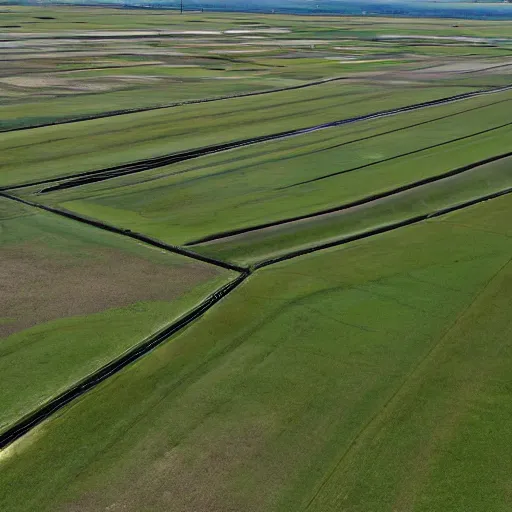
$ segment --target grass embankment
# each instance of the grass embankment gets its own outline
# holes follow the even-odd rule
[[[197,322],[169,342],[107,382],[3,452],[0,476],[0,501],[4,511],[120,509],[127,510],[242,510],[267,511],[311,510],[392,511],[398,509],[435,512],[465,511],[470,503],[473,511],[507,510],[510,457],[510,390],[508,385],[511,352],[512,322],[509,313],[512,197],[507,196],[441,218],[276,265],[260,271]]]
[[[337,206],[429,177],[502,153],[512,135],[512,125],[497,128],[510,122],[506,103],[490,104],[511,99],[512,93],[507,92],[372,121],[365,122],[228,152],[96,184],[40,195],[38,200],[155,237],[176,244],[186,243],[208,235],[298,216]]]
[[[2,375],[0,429],[2,431],[25,415],[171,323],[237,274],[228,271],[146,246],[100,230],[25,207],[0,197],[0,226],[3,294],[0,299],[2,314],[0,318],[0,371]]]

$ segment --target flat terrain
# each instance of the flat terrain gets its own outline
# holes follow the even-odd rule
[[[512,24],[487,21],[230,14],[99,8],[1,6],[0,11],[0,399],[0,511],[5,512],[151,511],[174,512],[505,512],[512,509],[510,486],[512,291]]]
[[[28,413],[175,320],[233,276],[229,271],[207,264],[126,241],[122,237],[87,226],[76,226],[74,222],[0,198],[1,267],[0,370],[2,374],[0,432]]]
[[[171,243],[190,243],[199,238],[217,233],[308,214],[337,206],[429,177],[435,176],[503,152],[512,136],[512,126],[508,110],[512,96],[511,91],[465,100],[457,103],[399,115],[392,118],[337,127],[276,142],[256,145],[102,182],[40,194],[37,198],[44,203],[57,204],[69,210],[106,221],[121,227],[144,232]],[[510,173],[505,172],[503,179],[510,179]],[[42,190],[40,186],[30,190]]]
[[[512,331],[510,312],[512,233],[509,220],[512,213],[511,195],[446,217],[284,263],[260,271],[186,331],[80,400],[77,404],[6,450],[0,480],[6,510],[195,510],[397,510],[464,510],[467,499],[499,511],[508,509],[510,396],[508,385]],[[44,471],[49,463],[59,460],[58,469]]]
[[[509,43],[502,38],[511,36],[505,23],[466,21],[455,27],[452,20],[413,20],[373,19],[371,23],[355,18],[268,16],[235,14],[194,13],[179,16],[163,11],[120,10],[46,7],[41,12],[19,7],[3,7],[0,14],[1,56],[6,65],[0,70],[0,129],[7,129],[48,123],[128,109],[145,108],[169,104],[300,85],[312,80],[338,76],[363,81],[397,81],[455,83],[480,87],[507,82],[511,64]]]
[[[502,159],[467,169],[458,169],[454,175],[424,184],[412,186],[406,190],[383,194],[378,198],[365,198],[363,203],[351,206],[342,207],[337,211],[285,222],[265,228],[244,231],[236,235],[223,236],[207,242],[192,244],[194,249],[217,258],[244,264],[256,264],[280,257],[294,251],[303,251],[330,243],[334,243],[412,220],[421,219],[426,215],[434,215],[447,209],[461,206],[505,190],[512,190],[512,157],[508,156]]]
[[[263,96],[241,98],[214,103],[200,104],[132,114],[8,133],[3,136],[0,150],[3,156],[1,186],[21,184],[83,172],[99,170],[134,161],[203,147],[309,127],[383,110],[387,110],[467,92],[467,88],[453,87],[398,88],[394,91],[389,86],[371,87],[343,86],[335,82],[287,92],[278,92],[270,98]]]

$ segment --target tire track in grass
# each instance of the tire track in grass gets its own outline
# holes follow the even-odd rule
[[[34,186],[55,183],[59,184],[45,188],[40,192],[43,193],[72,188],[162,167],[172,164],[261,143],[293,137],[357,122],[382,118],[435,106],[451,103],[479,96],[512,90],[512,85],[504,87],[475,91],[387,110],[352,117],[299,129],[292,130],[235,141],[207,146],[182,152],[169,154],[99,170],[85,172],[67,176],[36,181],[23,184],[1,187],[0,190],[14,190]]]
[[[304,220],[338,212],[362,205],[432,183],[469,171],[479,166],[495,162],[512,156],[512,151],[495,156],[454,169],[441,174],[426,178],[380,193],[364,197],[358,200],[334,207],[318,211],[311,213],[247,227],[238,229],[221,232],[203,237],[184,244],[185,247],[189,247],[234,236]]]

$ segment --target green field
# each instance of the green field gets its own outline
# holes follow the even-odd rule
[[[311,510],[390,510],[405,502],[404,510],[465,510],[466,500],[484,504],[476,510],[506,510],[509,502],[508,486],[510,391],[508,387],[512,325],[509,314],[512,204],[509,196],[449,216],[361,242],[294,260],[261,271],[185,332],[99,388],[7,450],[0,476],[5,510],[103,509],[109,507],[130,510],[303,510],[311,500]],[[44,470],[55,459],[60,463],[51,471]]]
[[[408,190],[339,211],[227,237],[200,244],[194,244],[193,248],[197,251],[219,259],[244,264],[254,264],[285,255],[292,252],[342,240],[421,216],[427,214],[433,214],[444,209],[468,203],[482,197],[489,196],[506,189],[512,190],[512,156],[502,160],[482,165],[463,173]]]
[[[485,87],[507,82],[510,76],[510,29],[506,24],[467,21],[456,26],[448,20],[415,20],[373,19],[371,23],[355,18],[264,16],[239,14],[230,16],[211,13],[192,13],[181,16],[169,11],[125,11],[104,9],[58,8],[45,7],[43,15],[35,13],[29,8],[9,7],[1,12],[0,31],[10,50],[0,74],[0,130],[8,130],[104,114],[120,110],[148,108],[186,101],[220,97],[306,84],[310,81],[335,77],[343,77],[359,84],[401,80],[422,86],[436,84],[442,86]],[[476,60],[481,69],[461,76],[457,71],[438,74],[424,73],[427,68],[442,64],[473,65]],[[483,38],[480,42],[460,41],[459,37]],[[397,36],[413,36],[407,39],[392,39]],[[432,36],[445,38],[440,44]]]
[[[347,87],[335,82],[306,89],[274,93],[271,97],[263,96],[236,99],[214,103],[192,105],[88,121],[7,133],[2,136],[0,143],[2,158],[0,186],[12,185],[99,169],[185,150],[307,127],[382,110],[395,108],[467,92],[466,88],[451,87],[397,88],[395,92],[387,86]]]
[[[0,198],[0,220],[2,273],[5,289],[0,320],[0,369],[3,379],[0,395],[2,406],[0,432],[41,405],[174,321],[233,277],[233,273],[207,264],[126,241],[122,237],[56,217]]]
[[[508,108],[512,93],[506,92],[383,119],[339,127],[271,143],[260,144],[91,185],[40,195],[39,200],[131,230],[145,233],[171,243],[186,243],[208,235],[302,215],[337,206],[451,170],[503,152],[512,133]],[[320,178],[334,172],[341,173],[328,178],[301,184],[305,181]]]
[[[0,5],[0,369],[0,512],[507,512],[512,510],[510,444],[512,343],[512,24],[490,21],[235,14],[138,9]]]

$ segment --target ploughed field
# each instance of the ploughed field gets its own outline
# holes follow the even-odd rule
[[[512,30],[509,23],[453,20],[273,16],[79,8],[0,7],[0,152],[0,375],[0,511],[201,511],[494,512],[510,510],[512,318]]]

